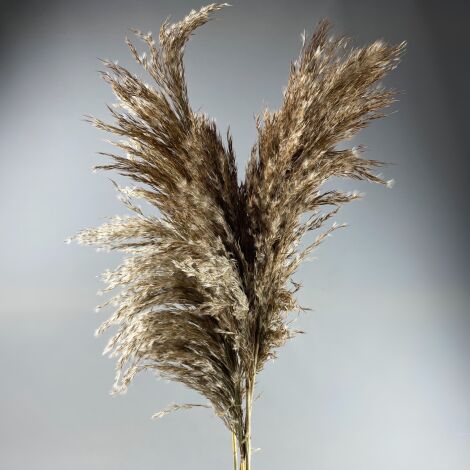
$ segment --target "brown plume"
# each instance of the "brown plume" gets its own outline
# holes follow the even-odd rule
[[[126,40],[136,61],[146,70],[155,83],[148,85],[119,65],[106,61],[103,76],[119,100],[120,110],[110,109],[114,121],[113,125],[91,117],[92,124],[121,138],[113,143],[121,152],[109,155],[111,162],[96,168],[116,171],[137,183],[136,187],[116,187],[132,215],[116,218],[97,228],[83,231],[74,237],[79,242],[125,253],[122,265],[102,275],[108,290],[121,289],[108,303],[116,307],[114,314],[100,326],[99,333],[111,326],[118,327],[105,351],[118,358],[115,391],[124,391],[137,372],[153,368],[159,375],[182,383],[202,394],[237,439],[242,469],[249,470],[251,408],[256,375],[294,333],[289,327],[288,313],[298,308],[294,295],[299,285],[287,286],[301,261],[338,225],[332,224],[304,249],[299,248],[303,235],[321,228],[342,205],[359,197],[356,193],[320,190],[330,177],[343,177],[387,183],[372,171],[381,163],[361,157],[362,147],[338,150],[336,146],[365,126],[393,101],[394,92],[375,86],[396,65],[406,44],[390,45],[378,41],[364,48],[350,48],[345,38],[329,38],[329,23],[323,20],[310,40],[304,40],[299,59],[293,64],[281,108],[274,112],[267,111],[257,120],[258,140],[252,151],[244,182],[239,184],[230,134],[225,145],[212,120],[193,111],[189,105],[183,66],[183,49],[193,31],[224,5],[213,4],[192,12],[178,24],[162,24],[158,47],[151,35],[135,31],[149,49],[143,56]],[[147,215],[132,202],[136,197],[148,201],[156,210]],[[171,406],[163,414],[179,407]]]

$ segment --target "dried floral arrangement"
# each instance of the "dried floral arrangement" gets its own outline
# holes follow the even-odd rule
[[[161,25],[158,46],[150,34],[133,31],[148,46],[148,53],[140,54],[131,42],[125,39],[135,59],[155,82],[151,86],[118,64],[105,61],[104,80],[110,84],[119,101],[120,110],[109,108],[115,121],[112,125],[91,117],[92,124],[121,138],[111,143],[126,155],[104,153],[112,161],[96,168],[114,170],[139,184],[133,187],[116,187],[124,204],[132,211],[132,215],[114,218],[100,227],[82,231],[73,238],[80,243],[125,253],[122,265],[103,274],[107,292],[120,287],[120,291],[102,306],[115,305],[114,314],[99,327],[98,334],[113,326],[118,328],[104,351],[118,358],[114,391],[123,392],[138,372],[150,368],[162,377],[180,382],[204,396],[232,434],[234,469],[250,470],[252,408],[256,377],[269,359],[275,358],[276,350],[297,333],[289,326],[289,313],[300,308],[294,296],[300,286],[291,279],[298,266],[327,235],[343,225],[332,224],[303,248],[300,243],[304,236],[321,228],[343,204],[359,198],[359,194],[335,190],[321,191],[322,185],[333,176],[387,184],[374,170],[381,162],[362,158],[363,147],[337,149],[337,144],[354,135],[372,120],[382,116],[381,110],[394,101],[395,92],[376,85],[397,64],[406,44],[389,45],[379,40],[364,48],[352,48],[345,37],[329,37],[329,22],[321,21],[311,39],[304,39],[299,58],[292,64],[281,107],[276,111],[265,111],[256,123],[258,136],[247,165],[244,181],[240,184],[230,134],[225,144],[211,119],[190,109],[183,66],[183,50],[191,34],[226,4],[212,4],[190,13],[179,23]],[[156,211],[147,215],[133,202],[135,198],[146,200]],[[172,405],[157,416],[177,409],[200,405]]]

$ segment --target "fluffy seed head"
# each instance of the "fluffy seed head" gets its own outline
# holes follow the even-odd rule
[[[115,171],[133,180],[132,188],[116,186],[120,198],[132,215],[115,217],[102,226],[77,233],[74,240],[106,250],[119,250],[125,254],[121,265],[102,274],[107,290],[118,292],[99,307],[115,306],[114,314],[101,325],[98,334],[112,326],[117,329],[104,351],[117,358],[116,392],[123,392],[136,374],[143,369],[152,369],[165,378],[181,382],[205,396],[217,414],[243,443],[245,419],[243,405],[246,381],[253,379],[280,346],[297,332],[291,328],[288,313],[298,308],[294,295],[300,286],[291,279],[299,265],[330,233],[344,225],[335,224],[318,232],[343,204],[361,196],[336,190],[321,191],[324,183],[334,176],[389,184],[373,172],[382,163],[363,158],[363,147],[338,149],[337,145],[382,115],[381,110],[393,101],[393,92],[375,85],[396,66],[405,44],[391,45],[379,41],[362,48],[350,47],[346,38],[329,37],[329,23],[322,20],[310,40],[304,35],[300,56],[292,65],[281,108],[275,111],[266,110],[257,120],[258,137],[251,154],[243,183],[239,183],[230,134],[224,142],[211,119],[190,109],[183,66],[183,49],[192,32],[224,5],[212,4],[190,14],[179,23],[161,25],[158,47],[151,33],[134,32],[149,49],[142,55],[129,39],[125,39],[133,56],[148,74],[153,84],[147,84],[116,62],[104,61],[103,79],[112,87],[119,105],[108,109],[115,121],[111,124],[89,117],[94,126],[116,135],[117,153],[102,153],[111,160],[96,168]],[[300,248],[302,238],[310,232],[318,233],[306,247]],[[133,201],[141,199],[150,204],[147,213]],[[173,405],[158,416],[181,407]]]

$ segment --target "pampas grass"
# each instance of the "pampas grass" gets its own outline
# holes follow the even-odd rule
[[[116,153],[103,154],[111,160],[96,168],[115,171],[135,182],[135,187],[115,187],[132,215],[116,217],[100,227],[82,231],[73,238],[80,243],[125,253],[122,265],[103,274],[107,292],[118,289],[116,295],[99,307],[115,306],[114,314],[101,325],[98,334],[113,326],[115,332],[105,351],[118,359],[114,392],[123,392],[138,372],[150,368],[162,377],[182,383],[204,396],[233,436],[234,467],[250,470],[251,440],[251,415],[256,376],[281,346],[296,334],[289,326],[289,313],[299,308],[294,295],[300,286],[290,279],[300,264],[339,224],[319,231],[344,203],[357,199],[360,195],[337,190],[321,191],[324,182],[335,176],[386,184],[374,171],[382,163],[362,157],[362,147],[338,149],[337,145],[383,114],[381,110],[393,102],[394,92],[375,85],[396,66],[405,44],[391,45],[378,41],[364,48],[351,48],[347,39],[330,37],[328,21],[321,21],[311,39],[304,38],[299,58],[293,63],[280,110],[264,112],[256,121],[258,136],[249,160],[244,181],[239,183],[231,137],[222,140],[212,119],[193,111],[189,105],[183,65],[183,50],[191,34],[225,5],[213,4],[189,13],[181,22],[161,25],[158,46],[151,34],[134,31],[148,49],[142,55],[131,41],[125,39],[133,56],[153,80],[150,86],[118,64],[106,61],[102,77],[111,86],[119,102],[119,108],[109,108],[115,122],[109,124],[95,118],[89,119],[96,127],[116,135]],[[145,199],[154,209],[145,214],[134,199]],[[317,232],[316,238],[302,249],[299,242],[310,232]],[[194,404],[172,405],[157,416]]]

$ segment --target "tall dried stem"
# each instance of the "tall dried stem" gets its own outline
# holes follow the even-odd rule
[[[118,137],[112,143],[118,153],[101,153],[111,160],[97,167],[129,177],[136,186],[115,188],[132,215],[114,218],[100,227],[82,231],[74,237],[78,242],[125,253],[123,264],[104,273],[105,291],[120,290],[100,307],[115,306],[115,312],[99,327],[98,334],[113,326],[117,329],[104,351],[117,358],[115,392],[124,392],[136,374],[146,368],[201,393],[233,435],[235,468],[238,444],[241,470],[251,470],[252,406],[256,377],[277,349],[298,332],[290,328],[289,313],[300,308],[294,296],[300,286],[291,279],[299,265],[326,236],[343,225],[333,224],[322,232],[317,233],[342,205],[358,198],[359,194],[321,188],[331,178],[349,178],[387,184],[374,170],[382,163],[362,157],[364,147],[337,147],[382,114],[382,109],[394,101],[394,92],[376,85],[397,64],[405,44],[389,45],[379,40],[363,48],[350,47],[346,38],[329,37],[329,22],[322,21],[309,41],[305,37],[298,60],[292,64],[281,107],[275,111],[266,110],[256,121],[258,137],[249,159],[244,181],[240,183],[230,133],[224,142],[211,118],[192,110],[188,98],[183,61],[184,47],[195,29],[206,23],[225,4],[212,4],[191,13],[180,22],[161,25],[158,46],[151,33],[134,32],[149,50],[142,55],[130,40],[125,39],[135,59],[153,81],[150,85],[115,62],[104,61],[103,77],[118,98],[117,108],[110,108],[113,124],[91,117],[93,125]],[[173,405],[156,416],[197,404]],[[315,231],[317,236],[301,249],[301,239]],[[135,204],[135,199],[145,200],[148,213]]]
[[[238,470],[238,452],[237,445],[238,447],[236,435],[233,431],[232,433],[232,444],[233,464],[233,468],[234,470]]]

